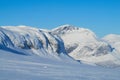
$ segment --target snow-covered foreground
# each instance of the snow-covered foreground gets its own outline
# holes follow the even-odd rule
[[[63,60],[66,58],[52,58],[42,57],[35,55],[26,55],[16,54],[12,52],[8,52],[3,50],[0,50],[0,80],[119,80],[120,78],[120,68],[109,68],[97,66],[88,65],[79,63],[75,61],[66,59],[67,60]],[[61,55],[61,57],[65,57],[65,55]]]

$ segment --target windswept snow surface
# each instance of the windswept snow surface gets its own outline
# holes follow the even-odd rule
[[[80,28],[69,25],[64,25],[59,27],[52,30],[47,30],[34,28],[26,26],[15,26],[17,27],[9,26],[4,26],[0,27],[0,80],[119,80],[120,76],[120,49],[119,51],[120,36],[118,35],[109,35],[105,37],[102,39],[98,38],[92,31],[88,29]]]
[[[96,66],[92,66],[83,64],[68,60],[64,61],[60,59],[49,58],[36,56],[34,55],[29,56],[27,55],[14,54],[14,53],[8,51],[0,50],[0,80],[119,80],[120,76],[120,68],[107,68]],[[29,52],[28,50],[27,52]],[[63,54],[62,56],[64,56]]]

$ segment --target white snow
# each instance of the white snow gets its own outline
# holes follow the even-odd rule
[[[120,68],[107,68],[96,66],[92,66],[78,63],[74,61],[70,62],[69,60],[67,61],[60,60],[52,58],[39,57],[34,55],[30,56],[16,54],[2,50],[0,50],[0,80],[119,80],[120,76],[119,77],[120,72]]]
[[[115,48],[120,54],[120,35],[114,34],[110,34],[106,36],[102,39],[106,41],[110,44],[111,44],[113,48]]]
[[[64,45],[65,44],[60,44],[60,42],[62,43],[62,41],[57,37],[53,35],[46,31],[43,31],[39,29],[25,26],[20,26],[12,27],[14,26],[10,26],[8,27],[4,27],[0,28],[0,34],[1,32],[0,37],[1,35],[0,40],[0,44],[6,47],[13,47],[13,46],[18,48],[27,49],[36,49],[38,51],[37,49],[43,53],[46,53],[47,51],[47,54],[54,53],[56,54],[65,53],[64,46]],[[42,54],[36,53],[40,55]],[[11,45],[12,44],[14,45]],[[60,48],[62,49],[59,49]]]
[[[110,44],[114,49],[114,52],[115,53],[111,54],[120,60],[120,35],[114,34],[110,34],[106,36],[102,39],[104,40]]]

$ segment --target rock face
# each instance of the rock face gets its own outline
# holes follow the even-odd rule
[[[73,58],[73,59],[82,61],[86,62],[95,63],[101,65],[106,65],[106,63],[110,65],[113,64],[120,64],[120,59],[118,59],[118,57],[119,55],[115,55],[120,53],[119,46],[120,40],[120,36],[118,35],[109,35],[101,39],[96,36],[95,33],[88,29],[76,27],[69,25],[64,25],[62,26],[61,26],[52,30],[48,30],[38,29],[30,27],[25,26],[9,27],[11,26],[1,27],[0,30],[0,48],[8,48],[24,50],[30,50],[34,53],[32,54],[43,55],[48,55],[48,54],[57,56],[63,54]]]

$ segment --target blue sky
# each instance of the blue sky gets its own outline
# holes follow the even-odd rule
[[[64,24],[70,24],[76,26],[87,28],[91,29],[93,31],[100,37],[112,33],[116,34],[120,34],[120,0],[0,0],[0,25],[10,25],[14,26],[19,25],[25,25],[38,27],[40,28],[51,29]]]

